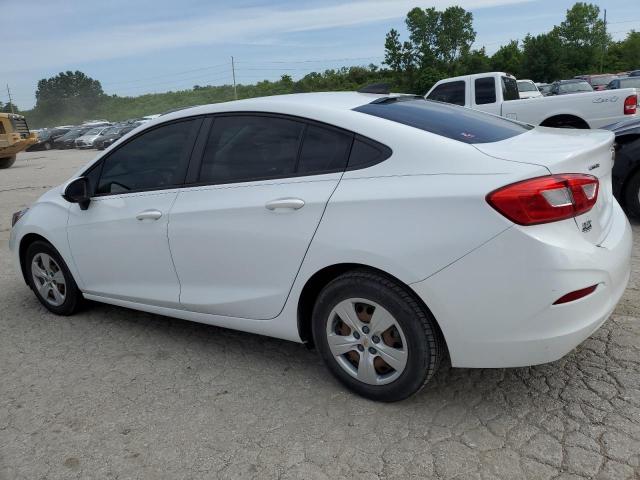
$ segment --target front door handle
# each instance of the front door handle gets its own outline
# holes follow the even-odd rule
[[[137,220],[141,221],[148,220],[157,220],[162,217],[162,212],[158,210],[152,209],[148,210],[146,210],[141,212],[136,216]]]
[[[264,205],[268,210],[285,209],[297,210],[303,207],[305,204],[304,200],[297,198],[282,198],[280,199],[276,199],[268,202]]]

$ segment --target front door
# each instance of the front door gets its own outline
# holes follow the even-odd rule
[[[160,126],[143,132],[109,154],[88,172],[94,195],[87,210],[81,210],[77,204],[71,206],[67,231],[72,256],[80,275],[85,293],[148,304],[172,307],[178,307],[180,287],[171,258],[167,234],[169,212],[177,196],[177,188],[183,185],[189,156],[197,128],[201,120],[189,120]]]

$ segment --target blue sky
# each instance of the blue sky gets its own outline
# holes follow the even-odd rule
[[[404,16],[414,6],[444,8],[450,5],[459,5],[473,12],[477,47],[485,45],[489,54],[511,39],[522,39],[527,32],[540,33],[561,22],[567,10],[574,2],[570,0],[467,0],[456,2],[445,0],[385,0],[340,2],[333,0],[220,0],[216,1],[196,0],[35,0],[27,1],[0,0],[0,9],[3,13],[3,51],[0,67],[0,101],[8,101],[4,84],[9,83],[15,103],[22,109],[33,107],[36,82],[64,70],[80,70],[101,81],[106,93],[129,96],[189,88],[195,85],[231,83],[230,56],[236,59],[236,78],[239,83],[254,83],[262,79],[275,79],[285,72],[297,79],[310,71],[346,65],[381,63],[384,52],[384,36],[389,29],[396,28],[404,35]],[[632,0],[609,0],[597,3],[606,12],[614,38],[623,38],[630,29],[640,30],[640,11]]]

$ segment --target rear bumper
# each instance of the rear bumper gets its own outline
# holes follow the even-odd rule
[[[629,279],[632,242],[630,225],[617,202],[614,206],[612,228],[600,247],[587,242],[575,227],[570,228],[562,222],[536,227],[513,227],[443,270],[423,281],[411,285],[430,308],[440,325],[447,342],[453,366],[477,368],[518,367],[555,361],[568,353],[598,329],[610,315],[623,294]],[[592,285],[599,285],[593,293],[581,299],[561,305],[552,304],[564,294]]]

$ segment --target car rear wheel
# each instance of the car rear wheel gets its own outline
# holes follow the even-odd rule
[[[10,167],[14,164],[16,160],[16,155],[8,157],[0,158],[0,169],[5,169]]]
[[[640,217],[640,170],[635,172],[635,173],[628,182],[627,186],[625,188],[625,205],[629,214],[635,217]]]
[[[314,340],[326,364],[335,377],[353,391],[370,399],[390,402],[404,399],[420,390],[431,378],[437,369],[441,360],[444,344],[434,319],[405,287],[385,276],[364,270],[347,273],[330,282],[320,293],[313,311],[312,323]]]
[[[28,282],[40,302],[50,311],[59,315],[70,315],[76,312],[82,304],[83,297],[65,263],[59,254],[49,243],[38,241],[29,246],[26,253],[25,263]]]

